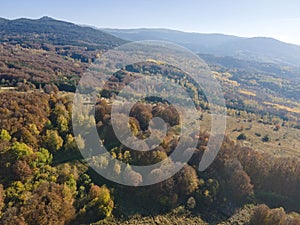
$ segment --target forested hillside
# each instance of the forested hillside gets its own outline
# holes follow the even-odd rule
[[[1,49],[0,62],[1,86],[16,86],[26,80],[28,86],[35,88],[42,86],[49,83],[55,83],[61,90],[74,91],[76,83],[89,64],[97,58],[99,58],[102,52],[125,43],[125,41],[100,31],[87,27],[80,26],[70,23],[56,20],[46,17],[36,20],[25,19],[9,20],[1,20],[0,27],[0,51]]]
[[[178,68],[157,61],[141,62],[127,66],[114,73],[97,96],[94,111],[89,112],[88,117],[77,117],[79,122],[88,120],[90,126],[95,124],[100,140],[113,158],[123,162],[126,168],[100,154],[83,159],[79,150],[90,144],[82,137],[74,134],[72,119],[74,91],[85,70],[107,50],[127,42],[94,29],[44,17],[38,20],[20,19],[11,21],[0,19],[0,200],[0,224],[8,225],[89,224],[207,224],[300,225],[300,167],[299,148],[299,115],[297,99],[297,84],[292,84],[292,73],[298,80],[298,70],[292,71],[270,64],[206,55],[202,56],[213,70],[211,75],[221,82],[226,99],[228,118],[227,131],[219,153],[211,166],[203,172],[198,171],[199,162],[207,148],[211,136],[209,123],[212,118],[209,105],[202,91],[188,74]],[[151,135],[150,122],[154,117],[161,117],[167,124],[167,132],[160,144],[151,151],[137,151],[126,146],[119,141],[112,125],[112,103],[125,85],[144,76],[154,76],[178,85],[188,93],[196,107],[201,129],[189,135],[186,142],[197,142],[195,148],[185,148],[183,153],[195,152],[179,172],[165,181],[148,186],[134,187],[117,184],[102,177],[91,168],[87,162],[92,162],[100,168],[109,167],[110,176],[121,176],[138,186],[143,176],[133,169],[132,165],[150,165],[160,162],[170,156],[180,141],[180,133],[183,125],[178,111],[172,104],[161,98],[149,97],[141,100],[131,108],[128,126],[136,138],[143,140]],[[149,176],[159,176],[166,171],[162,169],[151,170]],[[282,85],[278,92],[273,87],[278,84]],[[263,97],[259,91],[268,93]],[[287,76],[287,82],[283,80],[283,76]],[[121,113],[120,118],[126,117]]]

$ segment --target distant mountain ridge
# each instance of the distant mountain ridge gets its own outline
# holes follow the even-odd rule
[[[272,38],[258,37],[250,38],[246,38],[229,35],[219,34],[190,33],[166,29],[102,29],[101,30],[123,39],[131,41],[136,41],[149,39],[156,40],[170,41],[184,46],[197,53],[206,54],[212,54],[218,56],[229,56],[247,60],[257,61],[271,63],[277,63],[283,65],[290,65],[300,67],[300,46],[292,44],[285,43]]]
[[[288,44],[269,38],[244,38],[221,34],[206,34],[188,33],[165,29],[133,29],[129,30],[99,29],[57,20],[47,17],[43,17],[36,20],[23,18],[14,20],[0,19],[0,86],[19,87],[23,84],[36,89],[53,83],[62,91],[75,91],[77,83],[92,63],[99,59],[104,52],[128,42],[123,39],[136,40],[152,39],[174,42],[186,47],[197,53],[210,67],[214,76],[222,82],[225,91],[229,106],[240,109],[244,109],[243,101],[248,99],[244,96],[239,93],[252,93],[252,101],[257,101],[256,106],[265,102],[271,102],[288,107],[290,111],[299,106],[300,88],[300,66],[298,62],[300,55],[300,46]],[[280,111],[281,117],[285,112]],[[278,109],[272,109],[274,113]]]
[[[56,20],[49,17],[43,17],[39,19],[27,19],[23,18],[11,20],[0,18],[0,43],[6,42],[18,44],[34,43],[60,45],[69,45],[85,47],[92,50],[101,49],[108,49],[126,43],[124,40],[132,41],[147,40],[158,40],[174,42],[188,48],[196,53],[205,54],[209,54],[217,56],[228,56],[240,59],[269,63],[275,63],[281,65],[286,65],[296,67],[300,67],[300,46],[292,44],[285,43],[272,38],[259,37],[251,38],[246,38],[229,35],[216,34],[189,33],[180,31],[165,29],[98,29],[85,26],[81,26],[68,22]]]
[[[43,17],[39,19],[29,19],[23,18],[12,20],[8,20],[0,17],[0,42],[14,42],[18,43],[31,42],[47,44],[61,45],[65,45],[84,46],[104,49],[117,46],[126,42],[123,40],[107,33],[88,27],[84,27],[68,22],[53,19],[49,17]]]

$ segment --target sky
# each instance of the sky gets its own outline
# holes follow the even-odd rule
[[[220,33],[246,37],[252,37],[259,36],[272,37],[283,41],[300,45],[300,0],[239,0],[209,0],[205,1],[201,0],[83,0],[79,1],[73,0],[51,0],[47,1],[43,0],[2,0],[0,10],[0,17],[11,19],[20,18],[39,18],[43,16],[48,16],[53,18],[72,22],[83,25],[89,25],[100,28],[167,28],[191,32],[208,33]]]

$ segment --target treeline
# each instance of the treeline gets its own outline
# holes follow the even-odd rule
[[[278,206],[284,206],[291,210],[299,211],[299,204],[298,206],[300,190],[299,188],[300,178],[299,158],[276,157],[267,153],[263,153],[247,147],[242,147],[227,139],[224,143],[217,157],[210,170],[218,176],[222,176],[226,184],[226,180],[230,181],[235,180],[232,185],[237,185],[231,192],[234,196],[239,197],[235,199],[244,202],[247,196],[249,197],[254,193],[253,197],[256,202],[262,201],[265,202],[273,207]]]
[[[167,205],[171,205],[176,206],[178,202],[178,196],[184,196],[180,200],[192,197],[196,199],[200,197],[195,193],[201,193],[201,200],[198,204],[203,204],[203,199],[208,198],[210,202],[217,199],[222,199],[222,196],[240,205],[249,202],[264,201],[273,206],[281,204],[292,210],[298,210],[299,193],[300,174],[299,159],[293,158],[276,157],[266,153],[262,153],[246,147],[242,147],[226,137],[216,160],[210,168],[206,172],[202,173],[196,172],[201,157],[206,148],[207,142],[209,138],[209,134],[205,132],[201,133],[190,138],[198,138],[198,145],[194,155],[190,161],[188,166],[191,180],[187,183],[191,185],[196,183],[193,194],[180,195],[174,187],[166,190],[172,203],[165,200]],[[110,122],[110,108],[105,101],[101,101],[96,106],[96,120],[99,133],[103,138],[107,148],[120,159],[124,159],[123,155],[126,154],[126,160],[130,163],[139,165],[155,163],[167,157],[172,151],[178,142],[176,135],[176,128],[179,123],[179,119],[175,109],[170,106],[166,103],[159,103],[153,107],[149,104],[145,103],[139,103],[135,105],[131,112],[131,127],[134,134],[141,138],[147,134],[148,121],[152,118],[158,116],[164,119],[171,127],[161,146],[150,153],[138,153],[120,145],[115,137]],[[180,183],[172,178],[170,183]],[[192,174],[198,174],[194,177]]]
[[[267,206],[263,204],[256,207],[253,214],[251,218],[250,224],[253,225],[263,225],[261,224],[268,225],[282,224],[285,225],[296,225],[300,224],[300,218],[299,214],[293,213],[286,214],[286,213],[283,208],[279,208],[271,209]]]

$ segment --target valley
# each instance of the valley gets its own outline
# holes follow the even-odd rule
[[[199,34],[161,29],[157,30],[145,29],[132,30],[96,29],[46,17],[38,19],[18,19],[14,20],[0,19],[0,224],[38,225],[57,224],[193,224],[298,225],[300,220],[299,212],[300,180],[300,68],[299,63],[300,47],[266,38],[244,38],[219,34]],[[211,132],[211,108],[201,88],[189,74],[174,66],[153,59],[128,65],[116,71],[98,92],[94,102],[84,99],[75,99],[85,106],[74,111],[74,101],[79,82],[108,51],[131,41],[151,39],[175,42],[193,50],[209,67],[211,78],[219,82],[224,95],[227,113],[225,135],[220,150],[213,163],[204,171],[198,171],[199,162],[208,150],[209,139],[215,136]],[[119,113],[117,122],[129,129],[135,138],[132,147],[128,147],[119,140],[112,124],[112,105],[118,95],[127,84],[146,77],[154,77],[179,86],[184,89],[196,108],[196,122],[200,124],[199,130],[192,132],[186,137],[179,137],[184,126],[178,109],[165,99],[169,95],[167,87],[161,91],[162,97],[152,96],[144,98],[133,104],[128,117],[128,123],[124,123],[126,116],[124,112]],[[146,186],[141,185],[145,180],[161,176],[171,168],[167,162],[158,168],[149,170],[149,174],[143,174],[134,166],[147,166],[163,162],[172,155],[181,139],[185,140],[181,158],[193,151],[187,162],[183,163],[179,158],[174,164],[183,166],[176,174],[161,182]],[[97,131],[100,146],[107,149],[107,154],[101,154],[89,140],[91,126]],[[161,118],[167,124],[166,132],[162,139],[160,131],[152,130],[153,118]],[[152,148],[151,142],[139,143],[151,136],[161,141],[150,151],[138,151],[134,148]],[[141,94],[128,92],[118,101],[126,106],[126,97],[131,100]],[[120,177],[123,182],[129,181],[136,185],[128,186],[119,184],[106,178]],[[78,136],[74,130],[77,124],[85,124]],[[188,100],[179,95],[173,95],[174,100],[184,102]],[[101,176],[96,170],[104,171],[106,176]],[[90,84],[98,84],[91,78]],[[92,93],[87,85],[87,94]]]

